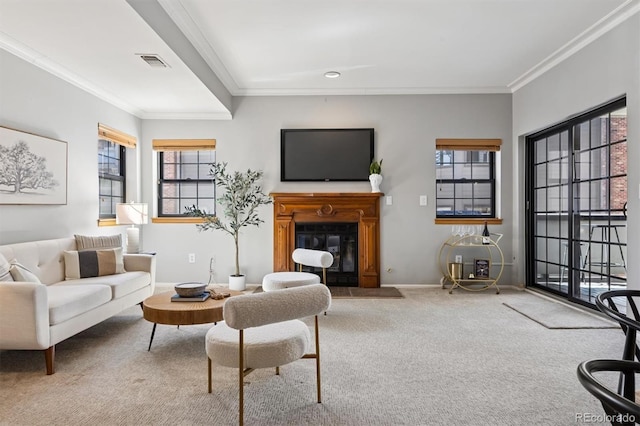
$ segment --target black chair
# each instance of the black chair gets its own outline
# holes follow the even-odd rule
[[[585,389],[600,401],[608,418],[612,425],[630,426],[640,421],[640,406],[635,401],[635,397],[634,374],[640,372],[640,362],[621,360],[590,360],[580,363],[577,369],[577,373],[579,380]],[[594,372],[615,372],[619,373],[625,377],[625,385],[622,394],[617,393],[607,387],[600,381],[594,377]]]
[[[638,330],[640,330],[640,314],[637,306],[634,297],[640,297],[640,290],[614,290],[601,293],[596,298],[596,306],[604,313],[611,318],[618,322],[625,334],[625,341],[622,358],[623,360],[632,361],[636,360],[640,361],[640,349],[637,344],[636,339]],[[618,393],[621,394],[627,380],[631,380],[631,386],[636,385],[632,374],[630,378],[620,373]],[[627,307],[624,313],[619,310],[619,305]]]
[[[640,290],[614,290],[601,293],[597,296],[595,301],[598,309],[614,320],[619,323],[626,336],[622,359],[626,360],[633,361],[634,357],[640,361],[640,349],[636,343],[636,339],[637,331],[640,330],[640,314],[637,306],[634,297],[640,298]],[[616,304],[616,300],[620,302],[625,302],[621,305],[626,305],[626,312],[621,312]]]

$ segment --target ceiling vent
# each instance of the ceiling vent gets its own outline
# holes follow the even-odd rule
[[[161,58],[156,54],[135,54],[138,56],[148,64],[152,67],[159,68],[166,68],[170,66]]]

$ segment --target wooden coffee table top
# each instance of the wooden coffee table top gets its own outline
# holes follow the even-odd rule
[[[172,302],[171,298],[175,293],[175,291],[168,291],[149,297],[143,301],[143,317],[148,321],[159,324],[174,325],[186,325],[203,324],[217,322],[223,320],[223,308],[224,304],[228,298],[217,300],[210,298],[203,302]],[[231,297],[244,294],[245,292],[228,290],[223,291],[230,293]]]

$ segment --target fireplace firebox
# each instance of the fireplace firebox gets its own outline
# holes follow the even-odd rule
[[[358,286],[358,264],[357,259],[358,223],[296,223],[295,229],[296,243],[296,248],[303,248],[329,251],[333,256],[334,262],[327,270],[327,286]],[[302,271],[315,273],[322,277],[322,268],[303,266]]]

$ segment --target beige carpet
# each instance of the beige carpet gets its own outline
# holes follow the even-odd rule
[[[625,340],[621,330],[609,329],[549,330],[501,304],[535,296],[503,287],[499,296],[492,292],[457,292],[451,295],[439,288],[399,288],[405,298],[357,299],[334,299],[328,315],[319,317],[322,361],[323,404],[316,403],[314,360],[301,360],[282,367],[280,377],[271,370],[258,370],[245,377],[246,425],[555,425],[575,425],[577,413],[603,414],[600,404],[581,387],[576,376],[576,366],[585,359],[620,357]],[[44,375],[44,354],[36,351],[0,351],[0,424],[13,426],[42,425],[236,425],[237,386],[235,369],[214,367],[214,393],[207,394],[204,336],[211,325],[177,327],[158,325],[151,352],[147,351],[152,324],[142,319],[139,307],[134,307],[57,345],[57,373],[51,376]]]

